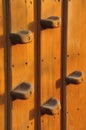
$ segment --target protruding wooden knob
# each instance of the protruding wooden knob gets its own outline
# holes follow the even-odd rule
[[[26,43],[30,43],[32,40],[32,32],[30,31],[24,30],[22,30],[17,33],[11,33],[10,36],[10,40],[12,44],[16,44],[20,43],[21,44]]]
[[[15,89],[11,91],[11,96],[15,99],[28,99],[33,93],[33,88],[31,84],[26,83],[22,83],[16,87],[15,88]]]
[[[60,110],[61,106],[60,107],[60,103],[57,99],[53,98],[50,98],[49,100],[44,103],[41,107],[41,113],[44,114],[53,115],[57,114]]]
[[[60,18],[56,16],[52,16],[50,17],[49,17],[45,19],[41,19],[40,24],[41,22],[41,27],[45,29],[48,28],[56,28],[60,26]]]
[[[66,79],[67,84],[80,84],[83,80],[83,72],[77,71],[72,72],[71,75],[70,73]]]

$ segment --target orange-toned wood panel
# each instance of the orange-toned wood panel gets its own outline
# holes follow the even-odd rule
[[[68,4],[68,33],[67,50],[67,75],[68,75],[72,72],[78,70],[76,71],[80,71],[84,73],[84,79],[82,83],[77,85],[72,85],[74,84],[67,85],[66,91],[67,93],[66,97],[67,107],[67,130],[77,130],[75,129],[81,130],[86,129],[85,122],[86,124],[86,79],[86,59],[86,35],[85,37],[86,29],[86,1],[84,0],[70,0]]]
[[[57,28],[52,28],[42,29],[41,32],[41,50],[40,49],[41,55],[40,61],[41,69],[41,84],[40,82],[41,90],[41,105],[47,101],[48,99],[52,97],[55,98],[60,101],[60,86],[61,88],[60,80],[60,76],[61,58],[61,37],[60,39],[61,33],[61,26]],[[41,3],[41,19],[45,19],[51,16],[59,16],[57,17],[61,18],[61,1],[49,0],[42,0]],[[41,115],[41,130],[53,130],[51,129],[58,130],[56,129],[60,130],[60,112],[58,112],[58,114],[50,116],[51,115],[44,114],[46,115]]]
[[[34,0],[12,0],[11,2],[10,0],[11,12],[11,33],[16,33],[22,30],[30,30],[32,33],[32,42],[23,44],[16,43],[18,44],[14,45],[11,44],[11,58],[10,56],[11,62],[12,80],[12,91],[18,85],[22,83],[23,82],[30,83],[35,90],[34,85],[34,34],[35,30],[34,25]],[[12,130],[29,130],[27,129],[33,130],[36,128],[35,123],[35,93],[28,98],[30,99],[25,100],[17,99],[13,101],[12,99],[12,125],[11,123]]]
[[[4,4],[3,6],[3,1],[1,0],[0,3],[0,130],[4,130],[5,128],[5,124],[6,126],[5,121],[5,100],[6,102],[5,98],[6,100],[5,95],[6,97],[5,92],[5,41],[4,26],[4,22],[3,18],[4,14],[3,9]]]

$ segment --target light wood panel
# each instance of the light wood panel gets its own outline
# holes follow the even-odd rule
[[[81,130],[86,129],[85,127],[86,119],[85,117],[86,113],[86,79],[86,59],[86,40],[85,36],[86,30],[86,1],[84,0],[83,1],[79,0],[70,0],[68,4],[68,33],[67,50],[67,75],[76,70],[78,70],[84,73],[84,79],[83,83],[82,83],[78,85],[71,85],[73,84],[68,85],[66,89],[67,95],[66,94],[67,110],[67,130],[77,130],[75,129]]]
[[[10,0],[11,10],[11,33],[17,32],[21,30],[28,30],[32,31],[32,42],[30,43],[25,44],[21,44],[11,45],[11,53],[10,57],[11,61],[11,68],[12,78],[12,82],[11,86],[12,86],[11,90],[12,90],[18,85],[23,82],[31,83],[34,89],[34,34],[35,30],[34,21],[34,0],[12,0],[11,2]],[[11,112],[12,112],[11,114],[12,122],[10,122],[11,128],[12,126],[11,130],[26,130],[30,129],[31,130],[36,129],[35,122],[35,92],[29,99],[25,100],[21,100],[17,99],[13,101],[11,100],[12,105]]]
[[[5,110],[5,100],[6,102],[5,98],[6,100],[5,95],[6,97],[5,92],[5,61],[6,63],[5,58],[5,41],[4,26],[4,21],[3,17],[4,15],[3,8],[4,4],[3,6],[3,1],[1,0],[0,3],[0,130],[4,130],[5,128],[5,124],[6,126],[5,121],[5,115],[6,117],[5,113],[6,115]]]
[[[61,78],[60,76],[61,58],[61,37],[60,39],[61,33],[61,25],[60,27],[52,29],[47,29],[41,30],[41,36],[40,51],[41,55],[40,62],[40,69],[41,81],[40,85],[41,89],[41,105],[45,102],[50,98],[53,97],[60,101],[60,89],[61,85],[60,78]],[[61,18],[61,1],[49,0],[42,0],[41,3],[41,19],[43,19],[47,18],[51,16],[57,16]],[[41,116],[41,130],[53,130],[51,129],[58,130],[56,129],[60,130],[60,114],[58,111],[58,114],[54,116],[45,115]]]

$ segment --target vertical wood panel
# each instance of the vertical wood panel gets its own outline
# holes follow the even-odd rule
[[[85,117],[86,113],[86,99],[85,101],[86,95],[86,79],[85,81],[86,75],[86,48],[86,40],[85,36],[86,30],[86,9],[85,11],[86,5],[86,1],[84,0],[82,1],[74,0],[70,1],[69,0],[68,9],[68,31],[67,54],[67,74],[68,74],[76,70],[78,70],[84,73],[84,82],[79,85],[73,85],[71,84],[67,86],[67,97],[66,95],[67,103],[67,130],[76,130],[76,129],[80,130],[85,129],[85,125],[86,119]]]
[[[61,55],[61,37],[60,39],[61,33],[61,27],[54,29],[49,29],[41,30],[41,39],[40,48],[41,56],[40,61],[41,71],[40,76],[41,74],[41,84],[40,82],[41,90],[41,105],[45,102],[50,98],[53,97],[59,100],[60,100],[60,86],[61,88],[60,80],[61,76],[60,78]],[[50,17],[51,16],[57,16],[61,18],[61,1],[49,0],[42,0],[41,3],[41,19]],[[58,115],[53,116],[45,115],[41,116],[41,130],[53,130],[51,129],[58,130],[56,129],[60,130],[60,113],[56,114]]]
[[[10,58],[11,60],[11,64],[12,82],[12,90],[18,85],[23,82],[26,82],[32,84],[32,85],[35,90],[34,85],[35,85],[34,82],[34,37],[35,33],[34,14],[34,1],[32,0],[24,1],[26,0],[16,0],[14,1],[10,1],[11,9],[11,32],[17,32],[21,30],[31,30],[32,32],[32,42],[30,43],[25,44],[21,44],[11,45],[11,54]],[[12,130],[25,130],[32,129],[30,130],[36,129],[35,122],[35,102],[35,92],[29,99],[25,100],[18,100],[12,101],[12,106],[11,110],[12,114],[11,116],[12,120]]]

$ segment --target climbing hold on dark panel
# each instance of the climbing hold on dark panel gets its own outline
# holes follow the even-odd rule
[[[83,73],[79,71],[75,71],[71,73],[71,75],[70,73],[66,79],[66,83],[69,84],[80,84],[83,80]]]
[[[57,114],[60,110],[61,106],[60,107],[60,103],[57,99],[53,98],[50,98],[49,100],[44,103],[41,107],[41,113],[44,114],[53,115]]]
[[[10,40],[12,44],[19,44],[30,43],[32,40],[32,32],[27,30],[22,30],[17,33],[11,33],[10,36]]]
[[[41,27],[45,29],[48,28],[56,28],[60,26],[60,18],[56,16],[52,16],[50,17],[49,17],[45,19],[41,19],[40,24],[41,22]]]
[[[15,99],[28,99],[33,93],[33,88],[31,84],[25,83],[21,83],[21,84],[14,88],[15,89],[10,92],[12,93],[10,93],[14,100]]]

